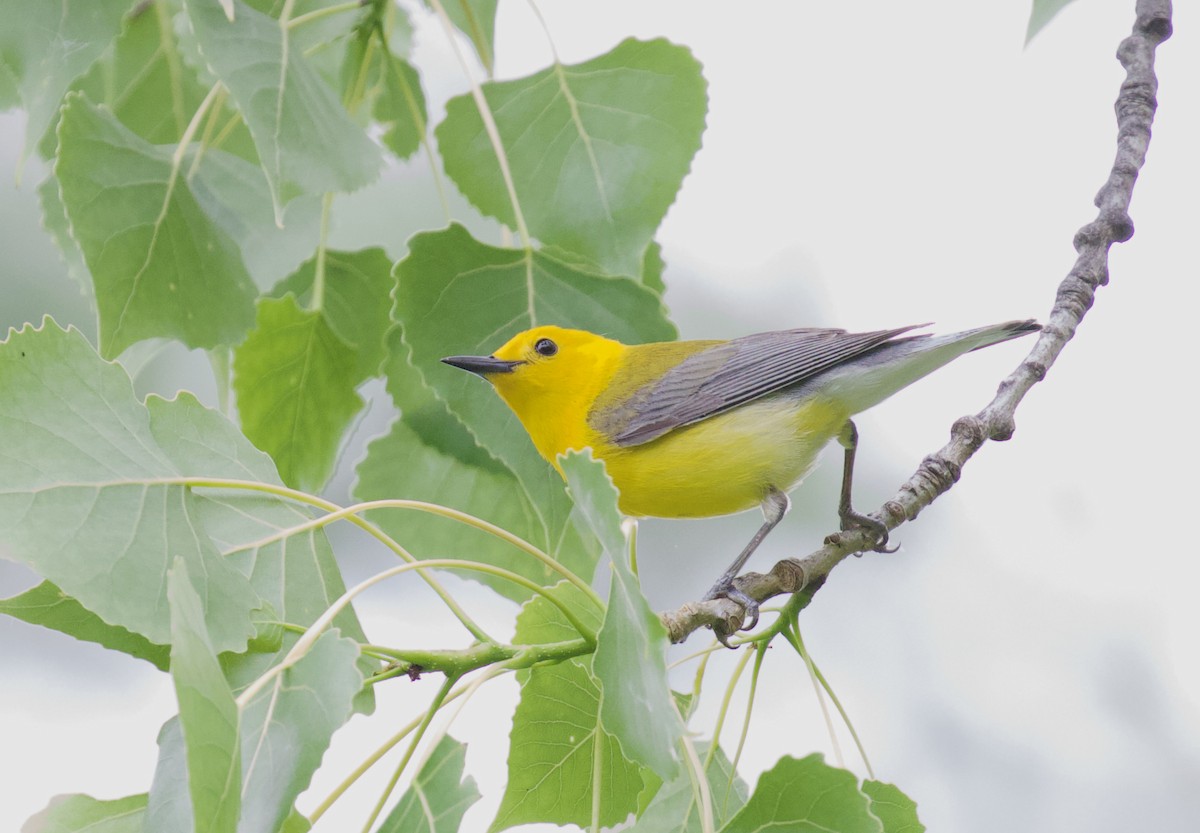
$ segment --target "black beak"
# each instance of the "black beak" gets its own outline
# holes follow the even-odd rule
[[[489,356],[453,356],[444,358],[441,361],[451,366],[471,372],[486,378],[489,374],[504,373],[511,373],[516,366],[525,363],[520,361],[508,361]]]

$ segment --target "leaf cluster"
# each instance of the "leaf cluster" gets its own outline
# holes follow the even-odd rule
[[[458,29],[489,78],[494,64],[496,0],[462,0],[408,9],[380,0],[100,0],[23,4],[1,0],[0,105],[27,111],[26,154],[42,154],[52,171],[37,187],[46,226],[97,312],[98,344],[47,318],[0,341],[0,542],[4,555],[34,569],[42,583],[0,603],[0,612],[148,662],[172,677],[180,712],[161,728],[157,769],[146,794],[108,802],[77,794],[56,799],[25,830],[307,831],[383,752],[404,742],[405,755],[363,829],[454,831],[479,794],[466,769],[466,746],[446,733],[443,708],[503,674],[516,673],[521,692],[511,731],[508,781],[491,829],[536,822],[655,831],[750,830],[773,824],[873,831],[920,830],[912,803],[891,788],[807,758],[784,758],[750,792],[717,742],[692,740],[694,699],[669,690],[664,627],[642,597],[611,481],[586,455],[564,460],[567,484],[535,452],[507,409],[479,382],[438,363],[448,353],[488,353],[518,331],[543,323],[585,328],[631,343],[671,339],[656,232],[699,149],[706,116],[706,80],[690,50],[663,40],[626,40],[594,59],[503,81],[469,82],[431,126],[421,70],[411,60],[412,16]],[[428,708],[313,810],[296,809],[337,728],[373,707],[373,687],[396,677],[441,680]],[[447,647],[374,645],[352,604],[365,587],[406,573],[429,584],[464,628],[463,642]],[[357,250],[332,249],[328,232],[345,197],[398,166],[428,166],[443,200],[414,208],[417,224]],[[171,341],[211,356],[221,401],[213,410],[189,394],[137,396],[127,368],[146,345]],[[352,507],[320,498],[366,405],[363,387],[381,379],[395,411],[387,432],[371,441],[357,463]],[[438,581],[436,570],[458,571],[523,605],[511,641],[491,637]],[[402,563],[348,590],[324,530],[336,521],[354,524],[389,548]],[[599,563],[610,564],[605,601],[592,587]],[[451,211],[444,175],[470,206]],[[517,235],[488,240],[481,231],[499,223]]]

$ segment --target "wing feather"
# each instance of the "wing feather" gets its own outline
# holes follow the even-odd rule
[[[649,442],[675,429],[698,422],[787,387],[804,382],[843,363],[859,357],[923,324],[865,333],[851,333],[835,329],[799,329],[751,335],[719,344],[691,355],[655,381],[634,392],[624,403],[596,422],[620,446],[633,446]]]

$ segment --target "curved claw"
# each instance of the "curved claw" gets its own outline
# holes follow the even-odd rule
[[[711,600],[724,597],[742,606],[744,610],[745,620],[739,630],[749,630],[755,627],[759,619],[759,603],[735,585],[732,579],[724,582],[719,582],[715,585],[705,594],[703,601]],[[717,639],[724,647],[734,649],[738,646],[729,645],[728,639],[731,635],[715,624],[712,628]]]
[[[850,510],[841,515],[841,529],[845,531],[857,528],[862,529],[874,535],[876,539],[875,545],[871,547],[870,551],[882,553],[893,553],[898,550],[899,544],[888,548],[889,536],[889,531],[885,524],[874,518]]]
[[[759,618],[759,603],[734,585],[731,585],[724,595],[727,598],[743,607],[748,621],[744,621],[739,630],[752,630],[756,625]]]

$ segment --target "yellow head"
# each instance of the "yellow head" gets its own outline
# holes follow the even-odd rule
[[[628,348],[619,342],[589,332],[542,325],[518,334],[488,357],[458,356],[443,359],[447,364],[476,373],[489,381],[520,420],[542,456],[557,466],[556,456],[570,449],[595,448],[599,439],[587,424],[587,415],[597,397],[608,385]]]

